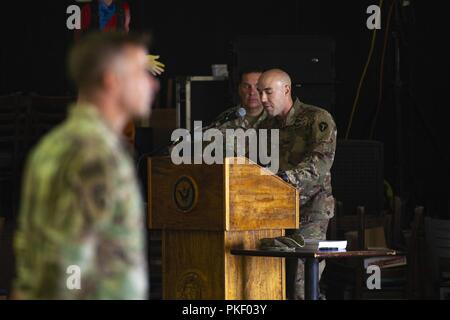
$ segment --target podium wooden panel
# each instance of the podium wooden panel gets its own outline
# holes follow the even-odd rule
[[[270,300],[285,299],[284,259],[244,257],[230,255],[230,248],[253,248],[257,246],[259,239],[284,235],[284,229],[298,228],[299,214],[299,195],[297,190],[276,176],[263,174],[264,169],[246,159],[244,164],[237,164],[238,158],[227,158],[224,165],[174,165],[169,157],[148,159],[149,191],[149,228],[163,230],[162,249],[163,277],[163,299],[266,299]]]

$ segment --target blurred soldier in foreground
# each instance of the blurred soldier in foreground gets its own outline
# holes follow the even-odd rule
[[[273,69],[262,74],[258,82],[258,90],[261,97],[261,101],[268,115],[267,119],[260,124],[259,129],[279,129],[280,144],[279,161],[280,170],[277,174],[300,191],[301,213],[300,229],[292,232],[298,233],[305,239],[312,239],[325,240],[329,219],[334,215],[334,200],[332,195],[330,170],[334,159],[337,132],[334,120],[328,112],[320,108],[302,103],[297,99],[292,99],[291,80],[288,74],[281,70]],[[288,299],[304,299],[304,264],[295,259],[288,259],[287,268],[287,279]],[[325,266],[323,261],[320,268],[320,275]]]
[[[25,174],[21,206],[19,229],[15,241],[17,257],[17,278],[14,286],[16,299],[145,299],[147,295],[147,268],[146,264],[143,208],[132,162],[121,141],[121,134],[127,122],[133,118],[149,116],[151,104],[159,84],[148,72],[147,44],[144,38],[112,32],[102,34],[91,34],[82,39],[72,50],[69,57],[69,72],[79,90],[79,102],[72,107],[67,120],[44,138],[29,157]]]
[[[222,113],[214,120],[213,124],[217,124],[216,128],[224,130],[225,129],[236,129],[240,128],[244,129],[257,128],[260,122],[266,118],[266,114],[260,100],[256,86],[259,78],[262,72],[258,70],[249,70],[241,72],[239,88],[240,105],[230,108]],[[241,107],[245,109],[246,113],[244,117],[234,117],[237,118],[229,121],[223,121],[230,115],[234,115]]]

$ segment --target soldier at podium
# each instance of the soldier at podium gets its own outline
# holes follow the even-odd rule
[[[332,195],[330,170],[333,163],[335,153],[337,132],[335,123],[331,115],[323,109],[303,103],[297,98],[292,97],[290,76],[284,71],[277,69],[273,69],[263,73],[258,81],[257,88],[264,108],[269,117],[260,124],[259,129],[279,129],[280,145],[279,158],[280,170],[277,174],[300,191],[301,213],[300,229],[290,231],[295,233],[299,233],[306,239],[325,239],[329,220],[334,215],[334,199]],[[304,264],[296,259],[288,259],[286,264],[287,288],[287,299],[304,299]],[[326,262],[322,261],[320,267],[320,276],[325,266]]]

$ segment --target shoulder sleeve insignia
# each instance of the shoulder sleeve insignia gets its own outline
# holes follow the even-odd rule
[[[328,125],[327,123],[322,121],[322,122],[319,123],[319,128],[321,132],[323,132],[328,129]]]

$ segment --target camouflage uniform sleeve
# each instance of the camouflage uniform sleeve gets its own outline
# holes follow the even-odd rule
[[[104,281],[104,274],[100,273],[100,268],[111,267],[102,265],[102,261],[107,260],[107,253],[105,243],[110,242],[112,246],[109,250],[113,249],[114,244],[113,239],[109,239],[107,231],[113,220],[116,191],[114,187],[115,171],[112,158],[108,158],[100,151],[86,148],[72,164],[72,173],[67,180],[70,181],[72,197],[71,214],[74,218],[69,227],[71,235],[67,238],[73,240],[67,242],[64,248],[63,262],[67,265],[75,265],[80,267],[81,273],[81,288],[74,298],[97,298],[105,294],[97,285]],[[117,254],[123,255],[122,248],[116,246]]]
[[[108,235],[108,228],[111,228],[116,205],[116,189],[113,184],[116,179],[117,167],[114,163],[114,158],[101,150],[95,150],[89,146],[83,146],[77,156],[71,160],[70,168],[67,168],[67,181],[69,185],[67,204],[61,209],[66,210],[68,219],[64,236],[66,240],[61,247],[61,259],[58,263],[64,271],[70,265],[79,266],[81,274],[81,290],[63,290],[63,298],[75,299],[104,298],[105,292],[100,286],[105,280],[106,273],[112,279],[114,266],[102,265],[111,257],[114,249],[119,257],[124,254],[122,245],[118,246],[115,240]]]
[[[64,159],[54,181],[47,181],[56,189],[51,210],[54,214],[53,221],[41,222],[48,225],[46,233],[48,250],[38,260],[34,288],[39,292],[27,292],[31,298],[48,299],[136,299],[145,297],[134,295],[132,283],[129,278],[129,270],[139,262],[143,262],[141,258],[143,241],[138,230],[139,222],[128,209],[119,178],[120,165],[116,156],[100,148],[94,143],[89,143],[88,146],[83,145]],[[81,289],[69,288],[70,270],[74,266],[79,270]]]
[[[16,238],[16,251],[21,260],[19,266],[26,266],[23,270],[19,267],[20,279],[16,284],[16,294],[20,297],[26,299],[77,299],[89,297],[95,290],[89,283],[96,267],[93,261],[97,254],[97,246],[103,237],[102,226],[106,225],[111,218],[112,202],[108,198],[114,196],[111,180],[114,173],[106,159],[101,156],[99,150],[94,150],[75,143],[67,154],[62,158],[55,174],[45,179],[38,174],[44,168],[41,160],[30,163],[25,180],[24,194],[22,196],[21,229]],[[68,270],[74,267],[81,271],[81,290],[68,287]],[[31,239],[37,243],[39,255],[33,255],[26,240]],[[39,197],[31,190],[34,184],[41,190]],[[30,274],[30,270],[34,270],[34,274]]]
[[[69,180],[72,184],[72,191],[75,196],[71,214],[80,217],[71,226],[73,243],[67,243],[65,256],[66,264],[73,264],[81,267],[81,283],[82,287],[77,294],[77,299],[140,299],[145,298],[145,288],[136,289],[145,284],[145,279],[141,279],[142,272],[132,273],[145,265],[143,254],[144,241],[142,231],[143,225],[138,208],[132,205],[131,197],[136,196],[131,193],[140,191],[131,188],[130,180],[124,182],[124,178],[120,173],[124,164],[118,157],[107,152],[101,153],[97,150],[88,149],[74,166],[74,174]],[[135,280],[144,282],[136,285]],[[128,179],[133,179],[130,172]]]
[[[330,171],[334,158],[336,145],[337,131],[335,123],[331,115],[327,112],[320,112],[315,115],[311,125],[311,140],[302,161],[294,168],[285,172],[290,183],[294,185],[300,190],[301,202],[306,204],[316,194],[321,191],[325,179],[329,179]]]

